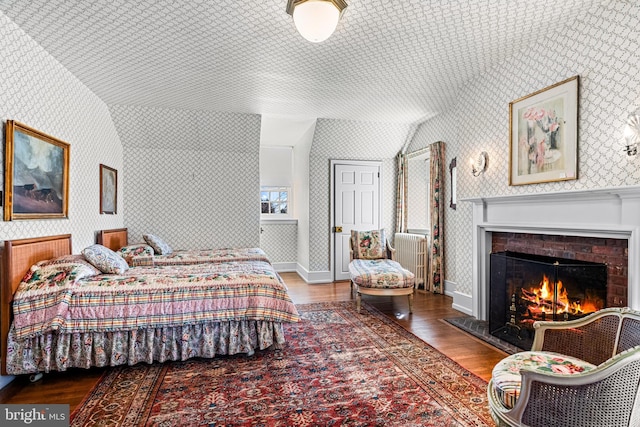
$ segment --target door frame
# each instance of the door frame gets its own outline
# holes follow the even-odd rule
[[[378,211],[379,225],[381,229],[384,223],[383,212],[382,206],[383,206],[383,160],[350,160],[330,159],[330,199],[329,203],[330,209],[330,230],[329,234],[330,242],[330,275],[333,281],[335,281],[335,235],[334,231],[335,221],[335,205],[334,201],[335,191],[335,165],[341,164],[367,166],[378,166],[380,173],[380,177],[378,183]]]

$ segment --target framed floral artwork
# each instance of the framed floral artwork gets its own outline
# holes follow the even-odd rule
[[[4,220],[9,221],[22,219],[68,218],[69,173],[69,156],[70,148],[69,144],[30,127],[9,119],[6,124],[4,191]]]
[[[117,170],[102,164],[100,164],[100,214],[117,214]]]
[[[510,158],[509,185],[519,185],[570,180],[577,180],[577,128],[579,75],[565,80],[509,103],[510,129]]]

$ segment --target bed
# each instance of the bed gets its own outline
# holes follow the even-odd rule
[[[286,285],[268,262],[259,260],[231,261],[185,265],[148,266],[134,267],[121,274],[79,274],[82,255],[71,255],[71,235],[61,235],[40,238],[5,241],[2,257],[3,267],[0,328],[2,335],[2,373],[15,375],[83,368],[159,362],[240,353],[252,354],[256,349],[279,348],[284,344],[283,323],[299,321],[297,311],[287,292]],[[37,273],[51,267],[51,262],[41,263],[35,269],[31,267],[40,261],[53,259],[72,264],[74,269],[64,280],[54,281],[60,276]],[[59,268],[56,260],[53,269]]]
[[[241,247],[206,249],[177,250],[167,254],[150,253],[142,248],[148,245],[146,243],[130,244],[128,237],[128,228],[123,228],[116,229],[100,230],[97,236],[98,243],[114,251],[120,251],[124,248],[129,248],[128,254],[122,254],[131,266],[156,266],[181,265],[235,261],[262,261],[269,262],[267,255],[262,249],[255,247]],[[137,254],[136,249],[141,249]]]

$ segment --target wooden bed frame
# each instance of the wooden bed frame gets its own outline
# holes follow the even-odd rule
[[[1,355],[0,372],[6,376],[7,344],[8,335],[12,318],[12,306],[13,296],[24,276],[31,266],[37,262],[72,253],[72,243],[70,234],[6,241],[2,250],[2,277],[0,283],[1,288],[0,297],[0,335]]]
[[[100,230],[98,233],[97,239],[97,243],[102,245],[112,250],[116,251],[124,246],[128,245],[128,228],[118,228],[120,229]]]

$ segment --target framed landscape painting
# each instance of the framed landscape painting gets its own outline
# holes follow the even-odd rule
[[[68,218],[69,169],[69,156],[70,148],[69,144],[25,125],[9,119],[6,124],[4,205],[4,221],[22,219]]]
[[[579,77],[575,76],[509,103],[510,128],[510,168],[509,185],[520,185],[577,179],[577,135],[578,89]]]
[[[117,170],[114,169],[100,163],[100,214],[117,214]]]

